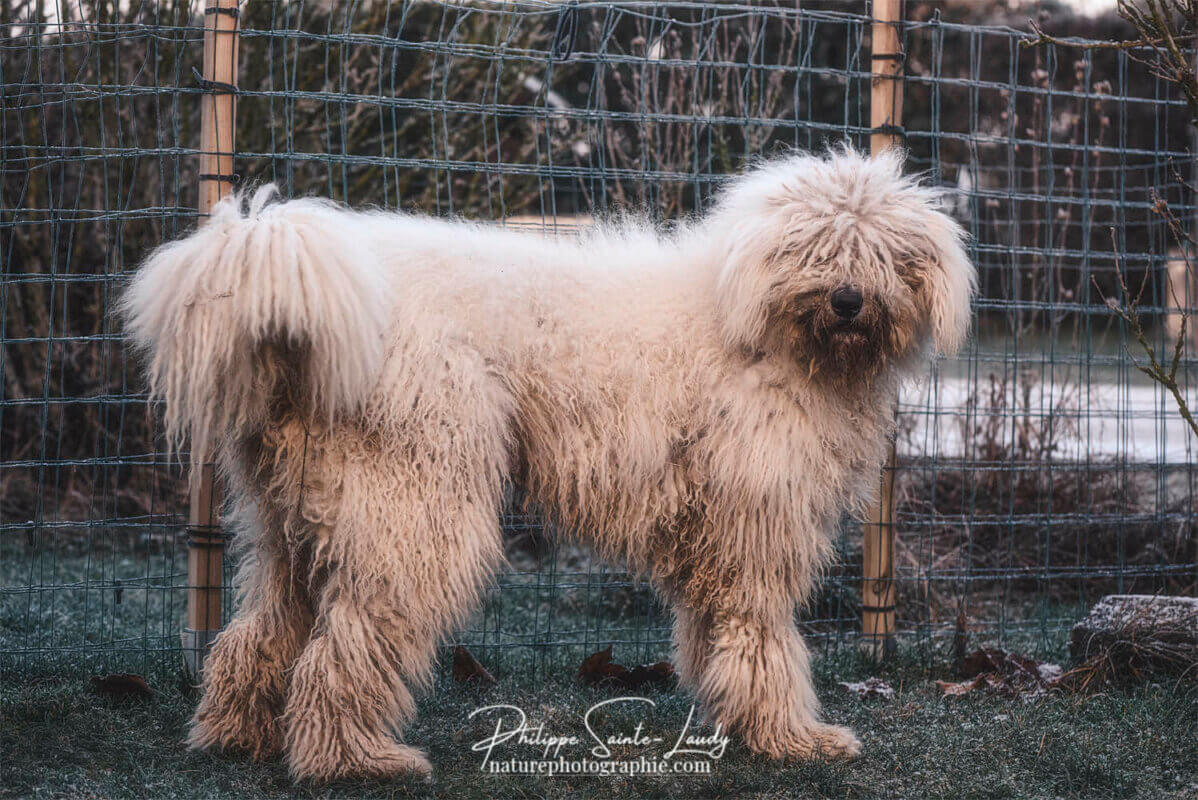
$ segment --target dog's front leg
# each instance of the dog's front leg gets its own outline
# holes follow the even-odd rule
[[[697,682],[697,692],[714,719],[741,735],[751,749],[775,757],[825,758],[854,757],[860,752],[860,743],[848,728],[822,723],[819,719],[819,703],[812,684],[808,651],[794,624],[792,608],[785,608],[766,615],[717,612],[713,617],[710,631],[711,651],[702,663],[702,673]]]

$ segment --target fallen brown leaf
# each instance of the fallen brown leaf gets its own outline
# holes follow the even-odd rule
[[[624,684],[628,679],[629,670],[622,665],[614,663],[607,663],[598,669],[593,683]]]
[[[612,646],[594,653],[583,661],[578,672],[580,678],[588,684],[615,686],[622,689],[637,689],[647,685],[667,685],[675,674],[671,663],[664,661],[652,664],[635,666],[631,669],[611,661],[612,657]]]
[[[962,677],[972,677],[984,673],[993,672],[1010,676],[1021,676],[1036,682],[1041,682],[1040,663],[1028,657],[1008,652],[998,648],[980,648],[962,660],[959,670]]]
[[[134,674],[112,674],[105,676],[92,676],[91,681],[93,691],[103,696],[120,699],[136,699],[143,700],[151,698],[154,693],[142,676]]]
[[[454,680],[460,682],[475,682],[485,685],[491,685],[496,683],[496,679],[475,658],[465,647],[458,645],[454,651],[452,673]]]
[[[588,683],[595,683],[605,677],[603,669],[611,663],[613,648],[610,646],[604,650],[596,652],[585,659],[580,666],[578,676]]]
[[[650,670],[661,678],[666,679],[673,677],[675,675],[675,671],[671,663],[667,661],[660,661],[650,666]]]
[[[674,674],[673,666],[668,662],[663,662],[647,665],[637,665],[619,677],[625,688],[636,689],[647,684],[660,685],[666,685]]]
[[[983,690],[1011,696],[1033,697],[1061,685],[1062,671],[1058,665],[1039,662],[1029,657],[996,648],[980,648],[958,662],[958,673],[967,680],[958,682],[940,681],[935,682],[945,696],[961,696],[976,691]]]

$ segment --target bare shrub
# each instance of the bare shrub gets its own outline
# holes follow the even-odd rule
[[[1093,411],[1084,407],[1075,382],[1053,386],[1051,402],[1044,403],[1041,375],[1027,370],[1020,374],[989,375],[982,389],[973,391],[955,422],[966,453],[962,459],[913,457],[901,465],[897,476],[897,513],[903,531],[897,542],[898,566],[912,577],[900,583],[901,604],[913,617],[931,622],[953,620],[963,608],[980,616],[985,608],[1004,602],[1028,607],[1049,597],[1066,600],[1114,590],[1184,590],[1192,585],[1192,574],[1153,575],[1150,566],[1194,561],[1195,542],[1186,524],[1164,530],[1157,518],[1183,511],[1184,498],[1166,499],[1158,515],[1152,513],[1152,491],[1158,477],[1150,465],[1138,470],[1108,458],[1081,459],[1071,452],[1082,433],[1075,422]],[[900,431],[900,452],[918,452],[910,421]]]

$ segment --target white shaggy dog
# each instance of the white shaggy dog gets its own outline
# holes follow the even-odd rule
[[[966,335],[975,276],[956,224],[940,210],[935,192],[902,175],[899,156],[868,159],[846,149],[821,157],[793,155],[768,162],[729,183],[712,213],[671,233],[626,224],[569,240],[550,240],[497,227],[390,213],[356,213],[313,199],[271,204],[272,188],[224,202],[201,230],[152,254],[123,299],[127,328],[148,357],[149,382],[174,442],[190,439],[193,464],[214,457],[236,498],[238,538],[245,546],[239,611],[208,657],[190,743],[244,749],[261,758],[285,750],[293,775],[315,779],[430,771],[425,756],[393,735],[415,712],[410,689],[428,683],[437,646],[471,612],[502,557],[498,519],[504,482],[517,481],[564,530],[647,578],[675,610],[676,668],[713,718],[771,757],[853,756],[861,746],[849,730],[820,722],[805,646],[793,620],[829,555],[830,533],[845,510],[860,514],[876,489],[891,419],[890,399],[901,378],[920,369],[933,350],[953,351]]]

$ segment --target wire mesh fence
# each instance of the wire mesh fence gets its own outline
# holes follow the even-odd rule
[[[900,396],[895,518],[900,632],[929,647],[962,628],[987,636],[1048,641],[1105,591],[1193,592],[1198,581],[1194,441],[1167,392],[1136,371],[1137,341],[1107,300],[1141,288],[1148,336],[1165,348],[1195,294],[1184,286],[1189,254],[1175,250],[1161,201],[1182,221],[1194,217],[1187,108],[1173,87],[1120,52],[1022,44],[1028,33],[973,7],[965,20],[911,3],[902,32],[905,57],[904,138],[911,168],[946,186],[954,215],[968,228],[981,277],[974,338],[961,356],[938,363]],[[760,155],[847,140],[864,147],[869,135],[870,19],[868,7],[709,2],[297,3],[243,3],[235,162],[241,184],[275,181],[285,193],[490,220],[564,236],[602,215],[633,208],[665,221],[701,211],[723,179]],[[169,460],[111,308],[125,280],[149,249],[195,226],[199,116],[202,9],[193,2],[85,3],[60,9],[0,0],[0,260],[0,382],[0,670],[22,672],[57,667],[144,669],[177,665],[186,590],[186,483],[177,460]],[[671,621],[647,587],[588,553],[557,542],[513,490],[504,528],[510,565],[460,639],[497,665],[577,659],[614,641],[628,661],[665,654]],[[860,628],[861,527],[845,520],[836,563],[802,621],[825,648],[851,642]],[[1090,20],[1064,34],[1109,35],[1111,23]],[[1196,365],[1187,342],[1180,369],[1189,378]]]

